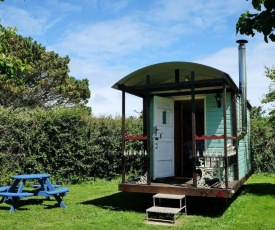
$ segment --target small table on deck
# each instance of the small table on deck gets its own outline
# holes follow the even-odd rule
[[[8,199],[12,199],[12,208],[11,206],[10,212],[14,212],[17,203],[19,199],[31,196],[46,196],[44,197],[54,196],[61,208],[66,208],[66,206],[62,199],[62,197],[70,190],[67,188],[63,188],[55,190],[55,186],[49,181],[50,174],[24,174],[22,175],[18,175],[10,177],[15,180],[14,181],[14,182],[6,192],[2,192],[1,191],[0,196],[4,197],[2,198],[1,202],[5,202]],[[25,184],[27,180],[33,180],[33,179],[38,181],[39,185],[36,186],[37,188],[31,191],[24,192],[24,190]]]

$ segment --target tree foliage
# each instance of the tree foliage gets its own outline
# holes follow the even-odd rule
[[[5,107],[11,107],[15,108],[27,106],[28,107],[50,107],[58,105],[68,106],[77,105],[83,105],[87,104],[90,93],[87,79],[82,80],[78,80],[69,75],[69,69],[68,65],[70,61],[69,56],[61,57],[53,51],[46,51],[46,48],[29,37],[26,38],[16,34],[16,30],[8,30],[1,26],[1,41],[0,46],[2,50],[2,60],[0,83],[0,104]]]
[[[263,172],[274,173],[275,171],[275,110],[274,106],[275,98],[275,68],[274,66],[271,68],[266,67],[266,72],[265,70],[266,75],[271,81],[268,92],[262,101],[264,103],[271,103],[271,107],[268,116],[265,115],[265,111],[263,111],[262,107],[253,107],[251,114],[251,137],[252,155],[252,159],[253,167],[256,172]]]
[[[271,83],[269,87],[268,92],[265,96],[265,97],[262,101],[262,103],[271,103],[271,104],[272,107],[269,112],[269,121],[272,127],[274,127],[274,133],[275,131],[275,104],[272,104],[273,103],[275,103],[275,66],[274,66],[271,68],[265,67],[266,71],[265,72],[266,76],[271,80]]]
[[[21,108],[15,110],[0,107],[0,160],[1,164],[0,171],[0,184],[8,184],[11,175],[20,174],[41,173],[46,172],[51,174],[53,179],[58,182],[69,183],[67,182],[76,183],[92,180],[98,178],[112,179],[121,175],[122,160],[121,139],[121,117],[91,117],[88,108],[79,107],[67,108],[33,109]],[[143,144],[135,142],[131,143],[127,142],[126,149],[133,153],[126,156],[126,166],[127,174],[134,172],[138,175],[143,175],[142,171],[144,164],[144,155],[132,154],[136,151],[143,150]],[[142,120],[134,118],[127,119],[126,123],[127,134],[134,134],[139,135],[142,131]]]
[[[252,162],[253,168],[255,172],[274,173],[275,171],[275,154],[274,156],[275,148],[275,141],[274,128],[270,125],[268,117],[265,117],[261,106],[259,107],[253,107],[251,113],[251,144]]]
[[[23,74],[27,72],[26,71],[30,70],[31,67],[15,55],[14,54],[9,52],[10,48],[11,48],[12,44],[9,43],[8,40],[13,40],[16,36],[17,29],[16,28],[8,27],[7,29],[3,28],[0,24],[0,80],[1,82],[6,81],[10,86],[10,87],[14,86],[15,87],[21,87],[23,86],[23,82],[21,78],[16,75],[19,73]]]
[[[236,32],[242,34],[244,34],[250,36],[254,36],[256,31],[260,33],[263,33],[265,42],[268,42],[268,38],[273,42],[275,42],[275,32],[274,34],[275,26],[275,1],[273,0],[252,0],[252,4],[254,9],[259,12],[255,13],[251,13],[247,11],[240,16],[237,23],[236,28]]]

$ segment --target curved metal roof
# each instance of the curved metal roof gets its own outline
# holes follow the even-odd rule
[[[214,82],[215,80],[220,81],[226,82],[232,90],[237,91],[238,88],[230,76],[226,73],[222,71],[209,66],[204,65],[190,62],[165,62],[148,66],[137,70],[129,74],[120,80],[112,86],[112,88],[121,90],[122,88],[127,89],[126,91],[131,93],[131,89],[140,89],[147,86],[147,76],[150,76],[150,86],[153,85],[157,86],[173,84],[186,82],[190,81],[191,72],[194,72],[195,82]],[[177,83],[175,80],[175,76],[177,70]],[[134,93],[132,94],[139,95],[138,93]]]

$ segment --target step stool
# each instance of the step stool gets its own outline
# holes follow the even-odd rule
[[[186,196],[184,195],[164,194],[161,194],[159,193],[153,196],[153,204],[155,205],[150,208],[146,209],[146,217],[148,221],[152,220],[159,221],[165,221],[175,223],[176,217],[181,214],[185,214],[187,214],[186,203]],[[165,207],[160,206],[156,206],[156,199],[159,199],[159,204],[161,201],[161,199],[168,199],[175,200],[179,200],[179,208]],[[159,214],[159,217],[150,217],[150,213],[151,215],[152,213],[157,214]],[[163,217],[168,217],[168,215],[172,215],[174,217],[171,219],[169,219]],[[184,212],[182,213],[182,211],[184,208]]]

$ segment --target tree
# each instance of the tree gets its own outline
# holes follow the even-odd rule
[[[252,0],[252,4],[254,9],[260,13],[251,13],[247,11],[240,16],[236,25],[236,33],[244,34],[250,36],[251,34],[252,38],[255,34],[255,30],[256,31],[260,33],[263,33],[265,42],[268,43],[268,38],[273,42],[275,42],[275,1],[273,0]],[[266,8],[263,11],[262,8]]]
[[[251,116],[251,145],[252,159],[253,167],[256,172],[262,172],[275,173],[275,153],[274,155],[275,149],[275,111],[274,104],[272,106],[268,115],[269,116],[265,116],[265,111],[262,110],[262,107],[253,107],[250,114]],[[269,92],[267,93],[261,103],[271,103],[275,102],[275,65],[271,68],[265,67],[266,71],[265,72],[266,76],[271,80],[271,84],[269,87]]]
[[[18,87],[23,85],[22,84],[22,79],[16,77],[16,73],[20,73],[24,74],[27,70],[30,70],[30,66],[12,54],[8,51],[11,45],[11,44],[8,43],[6,38],[8,37],[12,40],[16,35],[17,30],[16,28],[8,27],[7,29],[3,28],[0,24],[0,79],[9,82],[9,84],[17,85]]]
[[[254,171],[261,172],[275,173],[275,109],[273,104],[268,117],[265,117],[261,107],[253,108],[251,112],[251,144],[252,160]],[[254,36],[256,31],[264,34],[264,41],[267,42],[269,38],[273,43],[275,40],[275,0],[252,0],[252,5],[259,13],[252,14],[248,11],[241,15],[236,25],[236,32],[242,34]],[[267,93],[261,103],[270,103],[275,102],[275,66],[271,68],[265,67],[266,71],[265,72],[267,77],[271,79],[271,84],[269,88],[269,92]],[[264,6],[265,10],[261,10]]]
[[[21,83],[22,87],[18,87],[18,84],[14,84],[15,80],[11,81],[7,70],[2,68],[0,83],[0,105],[7,107],[14,107],[14,108],[27,106],[32,108],[37,107],[50,107],[58,105],[66,106],[81,105],[87,104],[90,93],[87,79],[82,80],[78,80],[69,75],[69,70],[68,65],[70,61],[69,56],[61,57],[53,51],[46,51],[45,47],[35,41],[31,38],[25,38],[13,32],[12,37],[8,31],[1,27],[1,30],[4,31],[1,41],[1,45],[5,43],[5,53],[17,60],[24,60],[20,63],[25,63],[31,67],[24,71],[13,71],[12,73],[15,79]]]
[[[266,76],[271,80],[271,84],[270,84],[268,93],[267,93],[262,101],[262,103],[274,103],[275,101],[275,66],[274,66],[271,68],[265,67],[266,71],[265,72]],[[270,109],[269,116],[269,121],[274,131],[274,135],[275,133],[275,104],[271,104],[272,108]]]
[[[274,127],[269,123],[269,119],[264,116],[264,112],[261,107],[253,107],[250,114],[251,116],[251,145],[252,163],[254,171],[256,172],[275,173],[275,156],[274,154],[275,148]]]

